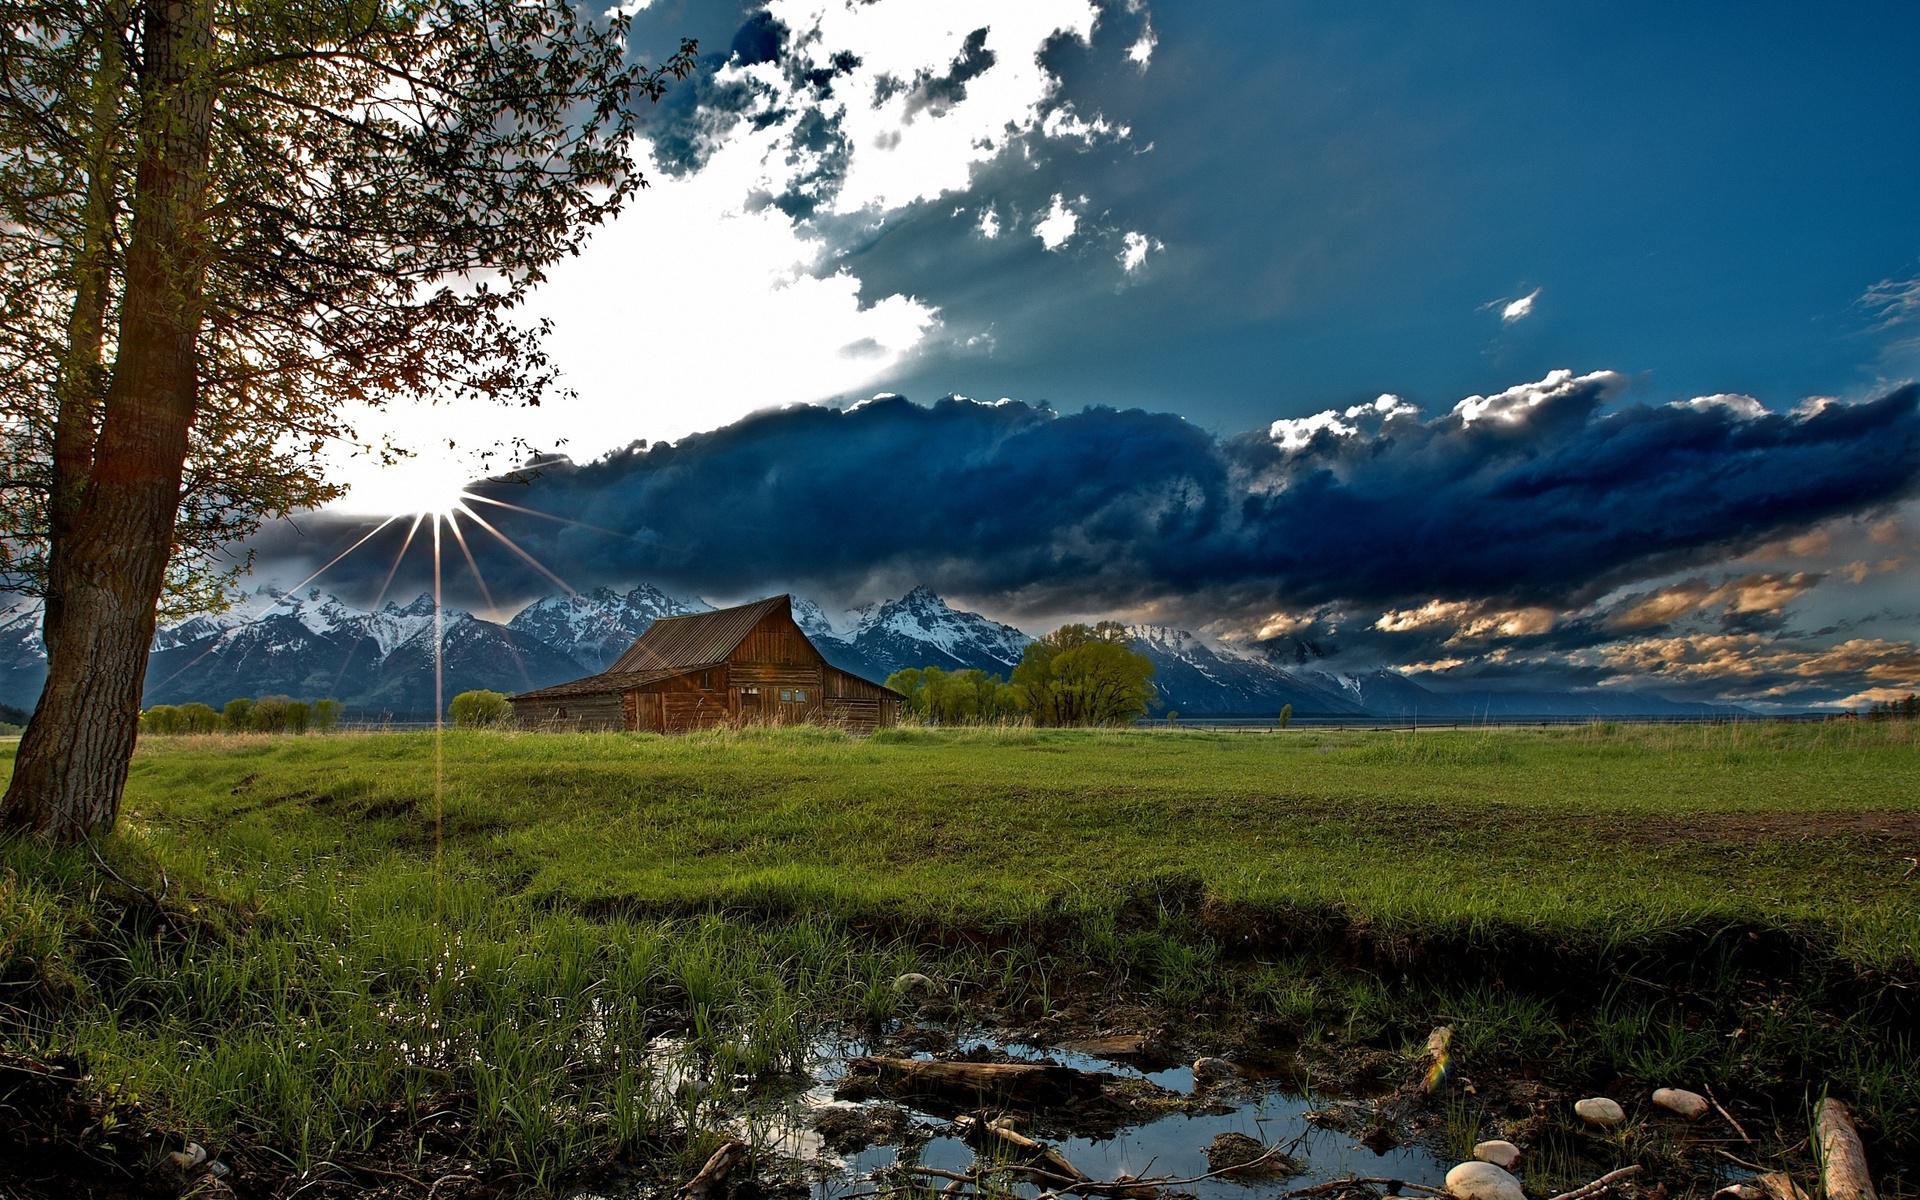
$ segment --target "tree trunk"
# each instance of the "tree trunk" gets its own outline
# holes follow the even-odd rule
[[[112,827],[135,741],[144,673],[168,562],[198,388],[196,345],[202,318],[206,252],[203,217],[212,116],[209,64],[213,45],[210,0],[152,0],[146,7],[133,228],[127,251],[117,359],[83,493],[67,527],[53,530],[59,564],[46,611],[49,678],[19,746],[13,777],[0,810],[0,826],[70,843]]]

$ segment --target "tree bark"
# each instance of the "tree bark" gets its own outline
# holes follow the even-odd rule
[[[198,395],[197,343],[202,319],[206,254],[203,219],[213,110],[209,71],[213,42],[210,0],[151,0],[145,8],[132,234],[127,248],[117,356],[85,484],[65,526],[53,528],[50,555],[58,559],[46,609],[47,681],[20,744],[12,779],[0,809],[0,826],[71,843],[113,826],[135,741],[144,673],[172,544],[183,472]]]

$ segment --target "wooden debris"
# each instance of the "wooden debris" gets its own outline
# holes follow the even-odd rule
[[[1070,1182],[1081,1182],[1090,1179],[1056,1150],[1016,1131],[1005,1121],[987,1121],[979,1117],[963,1115],[955,1118],[955,1125],[968,1140],[988,1144],[1001,1144],[1025,1156],[1025,1165],[1039,1167]]]
[[[1806,1192],[1785,1172],[1774,1171],[1762,1174],[1754,1181],[1764,1188],[1771,1200],[1809,1200]]]
[[[1878,1200],[1872,1183],[1864,1150],[1850,1113],[1843,1102],[1827,1097],[1821,1101],[1816,1114],[1816,1128],[1819,1139],[1825,1193],[1828,1200]]]
[[[1551,1198],[1551,1200],[1586,1200],[1607,1190],[1620,1181],[1639,1174],[1643,1168],[1639,1165],[1634,1164],[1608,1173],[1589,1183]]]
[[[1007,1063],[983,1063],[870,1056],[849,1059],[851,1071],[877,1076],[882,1087],[905,1095],[937,1097],[951,1101],[974,1101],[992,1099],[1031,1106],[1057,1104],[1099,1093],[1105,1076],[1051,1064]]]
[[[1754,1140],[1729,1110],[1720,1103],[1713,1093],[1711,1087],[1706,1087],[1706,1095],[1714,1107],[1746,1144],[1752,1145]]]
[[[1063,1043],[1064,1049],[1101,1058],[1124,1059],[1154,1056],[1157,1047],[1155,1035],[1147,1033],[1131,1033],[1096,1036]]]
[[[679,1189],[678,1196],[685,1200],[706,1200],[722,1188],[729,1172],[748,1157],[749,1149],[746,1143],[736,1140],[727,1140],[720,1145],[696,1174]]]

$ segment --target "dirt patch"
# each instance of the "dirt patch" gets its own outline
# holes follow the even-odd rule
[[[1678,816],[1640,815],[1578,818],[1579,825],[1619,838],[1630,845],[1656,847],[1705,841],[1744,845],[1822,840],[1854,840],[1920,850],[1920,811],[1869,810],[1848,812],[1701,812]]]

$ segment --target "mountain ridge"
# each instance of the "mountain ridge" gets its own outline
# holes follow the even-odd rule
[[[144,703],[222,702],[242,695],[334,696],[356,716],[426,717],[435,709],[434,603],[430,593],[365,611],[315,586],[298,595],[263,585],[226,613],[193,616],[156,631]],[[1319,649],[1288,640],[1242,643],[1215,640],[1171,625],[1128,624],[1132,647],[1155,663],[1153,714],[1200,718],[1271,717],[1287,704],[1298,717],[1454,718],[1536,716],[1699,715],[1743,710],[1628,692],[1557,692],[1517,689],[1439,691],[1386,668],[1343,674],[1326,669]],[[624,592],[607,587],[534,599],[501,622],[452,608],[441,611],[440,699],[480,686],[512,693],[602,671],[657,618],[711,610],[707,603],[640,582]],[[805,597],[793,597],[794,616],[831,664],[878,681],[904,667],[975,669],[1009,677],[1032,637],[1014,627],[953,606],[923,584],[896,598],[865,605],[836,618]],[[0,702],[31,708],[46,670],[37,612],[16,608],[0,615]]]

